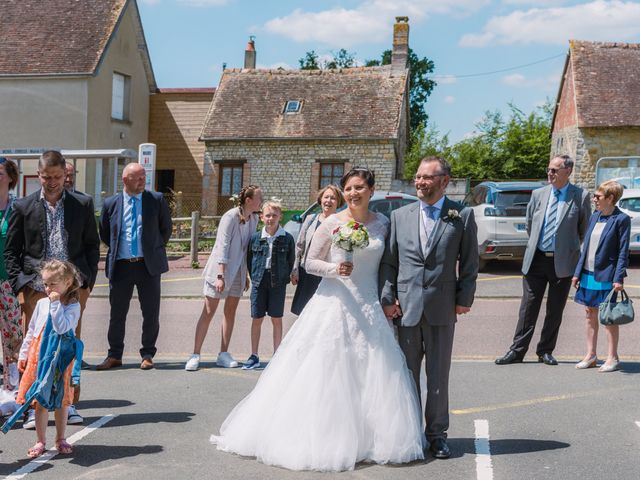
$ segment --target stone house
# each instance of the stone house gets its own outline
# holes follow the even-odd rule
[[[176,206],[175,213],[179,216],[189,216],[191,211],[202,211],[204,160],[205,143],[199,141],[199,136],[215,91],[215,88],[161,88],[150,98],[149,142],[157,144],[156,165],[156,182],[157,190],[166,193],[171,191],[176,192]]]
[[[35,154],[51,148],[77,151],[138,149],[139,144],[147,142],[149,119],[149,98],[157,89],[136,0],[42,0],[35,2],[20,0],[1,0],[0,5],[0,155]],[[127,160],[123,158],[77,160],[77,187],[92,195],[99,206],[101,191],[112,192],[118,188],[119,173]],[[26,159],[22,164],[21,186],[26,186],[36,173],[36,161]]]
[[[616,178],[628,187],[639,186],[640,178],[640,44],[610,43],[579,41],[571,40],[552,121],[552,142],[551,155],[568,154],[577,160],[572,177],[574,182],[588,189],[594,189],[596,185],[609,178]]]
[[[224,71],[212,101],[200,138],[205,144],[203,191],[203,212],[220,214],[230,207],[229,197],[245,184],[256,184],[262,187],[267,197],[280,197],[286,209],[304,209],[314,200],[318,190],[327,184],[334,183],[353,165],[366,166],[375,171],[378,190],[390,189],[392,180],[402,176],[404,156],[408,138],[409,112],[408,70],[407,66],[409,25],[407,17],[398,17],[394,28],[392,65],[377,67],[364,67],[330,70],[255,70],[256,55],[253,40],[247,46],[244,69],[228,69]]]

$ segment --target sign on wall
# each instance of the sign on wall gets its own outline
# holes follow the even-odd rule
[[[144,167],[146,175],[145,189],[150,191],[155,190],[155,174],[156,152],[156,145],[151,143],[139,144],[139,150],[138,154],[139,164]]]

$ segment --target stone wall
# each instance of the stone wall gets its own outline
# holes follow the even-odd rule
[[[396,177],[395,167],[396,163],[395,143],[391,140],[368,141],[364,140],[320,140],[292,141],[230,141],[206,142],[204,178],[203,179],[203,204],[205,214],[212,214],[217,210],[218,164],[225,161],[244,161],[243,184],[252,183],[261,186],[266,198],[273,197],[281,198],[285,208],[299,210],[304,209],[315,200],[319,184],[319,164],[325,162],[330,163],[345,162],[345,171],[353,165],[367,167],[375,171],[377,189],[390,189],[392,180]]]
[[[583,146],[581,150],[579,147],[581,173],[575,180],[577,184],[585,188],[594,189],[596,185],[595,170],[597,161],[603,157],[619,157],[636,156],[640,155],[640,127],[614,127],[610,128],[584,128],[580,129],[581,136],[583,140]]]

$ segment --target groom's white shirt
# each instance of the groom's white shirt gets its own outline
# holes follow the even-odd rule
[[[435,227],[436,222],[437,221],[430,217],[427,209],[430,205],[422,200],[419,200],[421,209],[421,217],[420,240],[423,255],[425,255],[428,249],[428,242]],[[440,213],[445,200],[445,196],[443,196],[432,206],[436,209],[434,216],[436,219],[440,217]]]

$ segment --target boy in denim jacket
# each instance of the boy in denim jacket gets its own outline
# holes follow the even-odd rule
[[[251,314],[252,318],[251,337],[252,354],[244,364],[242,369],[253,369],[260,366],[258,354],[262,323],[266,314],[271,316],[273,328],[273,346],[275,353],[282,339],[282,320],[284,309],[286,290],[286,286],[289,282],[295,259],[295,242],[292,236],[279,225],[282,215],[282,209],[281,204],[275,201],[268,201],[263,204],[262,211],[263,229],[253,234],[250,241],[247,253],[247,264],[250,271],[251,285]]]

